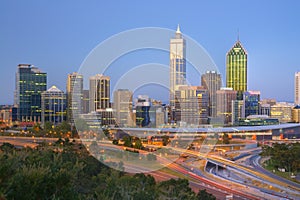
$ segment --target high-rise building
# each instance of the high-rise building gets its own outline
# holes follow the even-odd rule
[[[67,83],[66,94],[67,92],[67,118],[69,122],[74,123],[74,119],[78,118],[81,113],[82,115],[82,111],[83,91],[83,77],[82,75],[75,72],[71,74],[68,74]]]
[[[242,100],[232,100],[232,120],[231,120],[233,125],[237,125],[239,124],[239,120],[243,119],[244,117],[245,119],[245,110],[244,101]]]
[[[41,121],[41,93],[47,89],[47,74],[41,71],[37,68],[32,65],[28,64],[19,64],[16,75],[16,79],[15,98],[14,100],[17,107],[17,119],[20,121],[26,122],[30,121],[39,122]]]
[[[245,117],[247,117],[251,115],[258,115],[259,113],[259,109],[260,95],[260,91],[247,91],[243,93],[243,98],[245,109]]]
[[[110,78],[109,76],[105,76],[101,74],[97,74],[97,75],[90,77],[89,99],[89,110],[90,112],[100,110],[98,109],[103,109],[110,108]]]
[[[63,91],[59,90],[56,86],[52,86],[51,88],[46,91],[43,92],[41,96],[42,96],[42,125],[46,124],[44,123],[46,122],[50,122],[54,124],[55,125],[62,122],[66,120],[66,110],[67,106],[66,95]]]
[[[233,88],[233,90],[238,92],[237,94],[237,98],[238,100],[242,100],[243,96],[243,92],[247,91],[247,53],[245,49],[243,47],[240,41],[238,40],[234,45],[228,52],[226,55],[226,87],[231,88]]]
[[[295,75],[295,86],[294,91],[295,99],[294,103],[297,105],[300,105],[300,72],[296,72]]]
[[[83,114],[85,114],[89,113],[89,90],[83,90],[83,102],[82,100],[83,107],[82,105],[83,109]]]
[[[139,127],[145,127],[149,125],[150,123],[150,116],[149,109],[150,111],[151,102],[149,97],[145,95],[139,95],[135,102],[136,120],[136,125]]]
[[[115,91],[114,92],[114,102],[113,106],[114,110],[114,114],[116,119],[116,124],[120,127],[129,127],[133,126],[132,111],[133,108],[132,107],[133,102],[132,97],[133,93],[127,89],[119,89]]]
[[[221,88],[221,89],[217,91],[217,117],[221,119],[222,123],[223,121],[225,125],[231,123],[232,117],[232,101],[237,100],[237,91],[235,91],[231,88]]]
[[[209,116],[211,117],[215,117],[217,116],[216,107],[217,99],[216,95],[216,91],[221,89],[222,84],[221,79],[221,75],[214,71],[207,71],[206,73],[201,76],[201,85],[206,89],[207,89],[209,96]]]
[[[163,126],[165,123],[165,111],[163,106],[157,104],[153,105],[153,102],[152,104],[149,111],[150,121],[150,127],[154,128],[158,128]]]
[[[182,36],[179,25],[178,26],[175,35],[175,37],[170,40],[170,104],[172,111],[175,107],[175,91],[178,90],[178,87],[186,84],[186,42],[184,38]],[[175,119],[175,116],[172,116],[173,120]]]
[[[199,86],[180,86],[175,92],[176,104],[175,102],[176,117],[178,122],[179,120],[182,124],[187,125],[192,125],[207,124],[208,122],[208,101],[209,99],[207,90],[203,87]]]
[[[300,123],[300,106],[298,105],[296,105],[292,110],[292,121],[296,123]]]

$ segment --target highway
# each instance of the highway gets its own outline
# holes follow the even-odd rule
[[[300,184],[297,183],[281,177],[276,175],[271,172],[270,172],[262,167],[259,163],[260,157],[259,155],[253,155],[249,158],[248,159],[250,163],[250,167],[251,166],[256,170],[269,176],[273,178],[282,181],[280,182],[285,182],[285,183],[293,186],[297,188],[300,188]]]
[[[271,183],[272,184],[277,185],[282,188],[284,188],[291,191],[296,195],[300,195],[300,188],[298,187],[294,187],[294,186],[281,181],[273,177],[269,177],[269,176],[263,173],[249,167],[243,166],[236,163],[223,158],[221,158],[215,155],[204,154],[197,152],[189,150],[172,147],[172,149],[183,153],[199,157],[206,159],[211,162],[216,163],[217,163],[221,166],[225,166],[223,167],[229,166],[236,169],[243,171],[243,172],[261,179]]]

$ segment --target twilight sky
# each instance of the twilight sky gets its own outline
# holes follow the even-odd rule
[[[182,32],[195,40],[205,48],[212,58],[221,72],[225,84],[225,55],[235,42],[239,30],[241,42],[248,52],[248,90],[260,90],[263,98],[275,98],[280,101],[293,101],[294,73],[300,70],[300,11],[300,2],[296,0],[276,1],[261,1],[257,0],[247,1],[235,0],[223,1],[219,0],[199,1],[181,1],[157,0],[147,1],[135,0],[125,1],[71,0],[35,1],[31,0],[21,1],[2,0],[0,4],[0,70],[0,104],[12,104],[15,85],[15,72],[19,63],[28,63],[33,64],[48,73],[48,88],[54,84],[64,91],[67,74],[78,70],[83,61],[92,49],[107,38],[120,32],[135,28],[150,27],[161,27],[175,30],[179,22]],[[169,54],[155,51],[144,51],[123,56],[120,60],[115,62],[113,67],[108,75],[113,76],[114,72],[118,73],[118,67],[123,66],[129,69],[137,65],[154,62],[169,65]],[[152,97],[165,100],[168,96],[145,86],[144,90],[137,91],[136,93],[142,93],[148,90]],[[198,84],[200,79],[190,71],[190,75],[194,78],[192,84]]]

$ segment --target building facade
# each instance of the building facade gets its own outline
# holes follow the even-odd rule
[[[243,98],[245,110],[245,117],[247,117],[251,115],[259,115],[259,109],[260,95],[260,91],[246,91],[245,93],[244,91]]]
[[[85,114],[89,113],[89,90],[83,90],[83,100],[82,102],[83,106],[82,104],[83,109],[82,113]]]
[[[178,26],[175,35],[175,37],[170,40],[170,105],[172,110],[174,110],[175,106],[175,92],[178,88],[179,86],[187,84],[186,83],[186,42],[184,38],[182,36],[179,25]],[[172,119],[176,121],[176,117],[172,115]]]
[[[47,74],[41,71],[37,68],[32,65],[28,64],[19,64],[16,75],[15,94],[14,101],[17,108],[17,117],[18,121],[27,122],[41,122],[41,93],[47,90]]]
[[[150,127],[155,128],[163,127],[165,123],[165,111],[163,106],[161,105],[155,104],[157,105],[153,105],[153,102],[152,104],[149,111],[150,121]]]
[[[218,89],[219,91],[222,85],[221,76],[221,75],[214,71],[207,71],[206,73],[201,76],[201,85],[208,91],[209,97],[209,116],[211,117],[215,117],[217,116],[216,107],[217,101],[216,92]]]
[[[97,74],[97,75],[90,77],[89,100],[89,112],[96,111],[100,109],[103,109],[110,108],[110,78],[109,76],[105,76],[101,74]]]
[[[237,98],[238,100],[242,100],[244,91],[247,91],[247,53],[245,49],[243,47],[240,41],[238,40],[234,45],[228,52],[226,55],[226,87],[231,88],[235,91],[237,91]]]
[[[44,123],[46,122],[50,122],[54,124],[55,125],[60,123],[66,120],[66,118],[67,112],[66,114],[67,104],[66,95],[63,91],[59,90],[56,86],[52,86],[51,88],[46,91],[42,93],[42,120],[42,125],[46,124]]]
[[[244,101],[242,100],[233,100],[232,103],[232,119],[231,121],[233,125],[238,125],[240,120],[244,118],[245,118],[245,108]]]
[[[135,102],[135,108],[136,126],[141,127],[147,127],[150,123],[150,113],[149,113],[151,105],[151,102],[149,97],[145,95],[139,95]]]
[[[292,122],[292,110],[294,106],[294,105],[289,103],[283,102],[279,102],[272,106],[271,107],[271,118],[275,118],[279,120],[279,122],[284,123]]]
[[[232,119],[232,101],[237,100],[237,91],[235,91],[231,88],[221,88],[221,89],[217,91],[217,117],[220,118],[221,122],[225,124],[230,124]]]
[[[177,120],[179,123],[179,121],[185,125],[192,125],[207,124],[208,122],[208,113],[209,95],[207,91],[204,87],[200,86],[180,86],[175,92],[176,103],[175,106]]]
[[[296,72],[295,75],[295,81],[294,85],[295,83],[294,94],[295,98],[294,102],[296,105],[300,105],[300,72]]]
[[[78,118],[81,113],[82,115],[83,105],[82,107],[83,95],[83,77],[82,75],[75,72],[71,74],[68,74],[66,91],[67,97],[67,118],[69,122],[74,123],[74,119]]]
[[[114,113],[116,120],[116,124],[120,127],[130,127],[134,125],[133,118],[133,111],[132,113],[133,107],[133,98],[132,100],[133,93],[127,89],[119,89],[115,91],[114,92],[114,101],[113,105]]]

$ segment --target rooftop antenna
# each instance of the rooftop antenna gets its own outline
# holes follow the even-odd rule
[[[237,41],[241,41],[239,39],[239,29],[238,27],[237,34]]]

